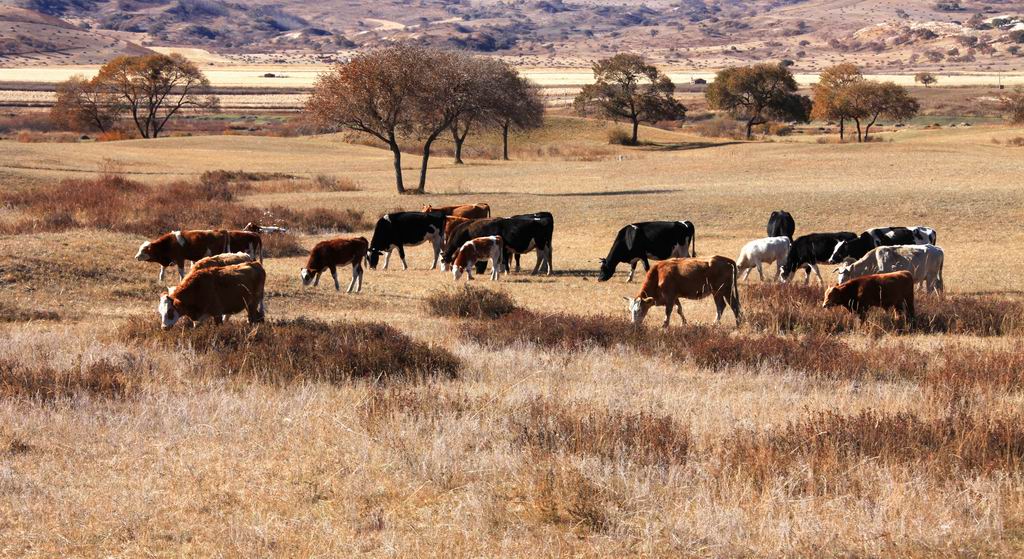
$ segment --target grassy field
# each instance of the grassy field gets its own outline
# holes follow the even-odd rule
[[[605,124],[559,117],[547,128],[514,139],[513,162],[476,157],[457,167],[442,153],[432,160],[427,196],[395,195],[389,153],[333,137],[297,138],[214,136],[67,145],[0,141],[0,176],[8,201],[71,179],[64,188],[87,188],[99,171],[121,175],[158,194],[218,168],[277,175],[241,188],[221,216],[273,210],[297,220],[318,210],[362,212],[354,232],[368,236],[380,213],[429,203],[488,202],[497,216],[548,210],[555,214],[554,275],[472,282],[509,295],[520,309],[495,320],[436,315],[426,301],[460,299],[450,276],[431,270],[425,246],[408,249],[411,270],[367,271],[360,295],[300,286],[301,255],[266,259],[269,324],[252,333],[237,318],[225,329],[158,332],[156,267],[130,258],[145,237],[137,224],[173,221],[180,210],[168,202],[132,206],[132,224],[95,221],[85,203],[69,213],[76,226],[39,221],[17,202],[0,212],[0,450],[0,555],[133,555],[754,556],[1016,556],[1022,552],[1024,437],[1020,424],[1024,282],[1023,148],[1006,145],[1022,131],[990,126],[886,133],[873,144],[819,144],[809,141],[727,142],[644,128],[650,147],[607,146]],[[656,316],[639,332],[628,327],[623,297],[636,294],[622,271],[608,283],[596,282],[597,267],[617,229],[635,220],[688,219],[697,224],[696,252],[734,257],[745,241],[763,236],[768,213],[781,207],[795,215],[798,233],[903,224],[933,226],[946,253],[947,301],[924,300],[926,313],[960,320],[962,327],[941,335],[936,326],[901,335],[883,312],[856,328],[841,314],[817,309],[821,290],[742,285],[741,298],[750,319],[742,328],[714,327],[711,301],[683,302],[690,326],[661,331]],[[467,143],[469,154],[494,154],[494,137]],[[298,226],[304,248],[333,234]],[[363,333],[353,323],[374,322],[393,327]],[[322,175],[344,180],[344,189],[324,188]],[[407,180],[412,180],[419,158],[406,155]],[[998,332],[978,326],[998,317]],[[779,327],[788,312],[797,324]]]

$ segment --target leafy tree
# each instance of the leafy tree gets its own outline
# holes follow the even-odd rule
[[[103,65],[94,81],[96,86],[114,96],[117,103],[129,112],[142,138],[157,138],[170,119],[184,110],[218,110],[218,100],[210,91],[210,83],[197,66],[178,54],[165,55],[155,54],[142,56],[123,56],[115,58]]]
[[[920,72],[914,75],[914,79],[916,83],[920,83],[926,87],[930,87],[931,84],[937,83],[937,79],[932,73],[928,72]]]
[[[844,93],[847,87],[864,79],[860,69],[852,63],[842,63],[825,69],[820,74],[818,83],[812,85],[813,105],[811,118],[819,120],[837,120],[839,124],[840,139],[845,139],[845,121],[853,117],[853,107],[848,103],[849,99]]]
[[[767,123],[770,119],[807,121],[810,110],[810,100],[796,93],[798,87],[790,69],[778,64],[762,63],[750,66],[727,68],[718,72],[714,81],[706,88],[705,95],[710,108],[729,112],[733,116],[746,121],[746,138],[751,139],[753,126]]]
[[[632,123],[631,145],[638,142],[638,127],[641,122],[653,123],[664,120],[680,120],[685,118],[686,108],[673,97],[675,86],[671,80],[654,66],[647,64],[643,56],[623,53],[610,58],[597,61],[593,65],[595,83],[584,86],[574,101],[574,108],[581,114],[597,114],[610,119],[625,119]]]
[[[918,101],[911,96],[905,88],[892,82],[876,82],[863,80],[848,87],[844,95],[849,96],[847,101],[853,108],[853,118],[857,124],[858,136],[858,141],[868,141],[870,129],[877,121],[881,117],[900,122],[906,121],[916,115],[920,108]],[[864,127],[862,136],[862,122]]]
[[[1005,111],[1013,124],[1024,124],[1024,88],[1017,86],[1013,92],[1007,94],[1002,97],[1002,104]]]
[[[56,86],[56,100],[51,110],[51,119],[69,129],[82,131],[87,130],[96,130],[100,132],[106,132],[112,128],[124,108],[110,91],[102,87],[96,79],[87,79],[79,74]]]

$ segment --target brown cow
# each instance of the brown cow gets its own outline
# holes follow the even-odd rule
[[[155,240],[143,242],[135,256],[135,260],[142,261],[155,262],[160,264],[159,281],[163,282],[165,268],[173,263],[177,265],[180,279],[185,278],[185,261],[195,262],[207,256],[230,252],[228,234],[223,230],[192,230],[190,231],[175,231],[166,234]]]
[[[254,260],[263,261],[263,250],[261,237],[258,233],[242,230],[231,230],[226,232],[229,238],[229,242],[228,251],[240,251],[248,253]]]
[[[822,307],[827,308],[837,306],[841,306],[857,313],[862,321],[871,307],[887,308],[903,312],[908,320],[913,322],[915,313],[914,304],[914,276],[908,271],[868,275],[859,277],[830,288],[826,291]]]
[[[473,239],[463,244],[455,254],[453,265],[453,276],[455,280],[459,279],[464,270],[467,275],[467,281],[472,280],[472,269],[478,261],[490,259],[492,267],[491,277],[492,281],[498,280],[503,260],[504,244],[501,236],[488,236]]]
[[[357,292],[361,290],[363,271],[362,263],[368,252],[369,242],[365,237],[349,237],[347,238],[338,238],[322,241],[316,244],[310,252],[306,266],[299,271],[303,286],[318,285],[320,276],[325,269],[329,269],[334,281],[336,290],[340,290],[336,267],[341,265],[352,264],[352,279],[346,293],[351,293],[355,285]]]
[[[489,205],[484,203],[468,204],[446,206],[437,206],[425,205],[422,209],[423,212],[439,212],[447,216],[459,217],[477,219],[490,217],[491,213]]]
[[[453,230],[460,224],[473,221],[473,218],[468,218],[452,216],[445,217],[444,234],[442,241],[442,247]]]
[[[233,253],[225,253],[203,258],[193,264],[189,272],[190,275],[198,270],[216,267],[222,267],[246,263],[254,261],[250,254],[243,252],[235,252]]]
[[[266,273],[258,261],[230,266],[201,269],[189,274],[176,288],[168,288],[167,293],[161,296],[158,311],[161,316],[163,329],[170,329],[181,317],[188,317],[194,324],[212,316],[216,324],[221,324],[225,316],[246,310],[249,323],[261,322],[264,318],[264,288]]]
[[[638,324],[642,322],[650,308],[654,306],[666,306],[666,316],[664,326],[668,327],[673,308],[677,308],[681,321],[686,322],[679,299],[683,298],[697,300],[712,294],[717,308],[716,324],[720,321],[727,302],[731,305],[738,327],[740,323],[740,306],[737,288],[737,268],[734,260],[721,256],[698,258],[676,258],[664,260],[653,264],[636,298],[627,298],[632,322]]]

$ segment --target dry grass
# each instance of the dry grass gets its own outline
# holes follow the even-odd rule
[[[426,299],[426,304],[430,313],[436,316],[447,317],[476,318],[481,319],[486,318],[493,319],[500,318],[516,310],[515,302],[507,293],[484,288],[466,285],[461,288],[457,288],[432,292]]]

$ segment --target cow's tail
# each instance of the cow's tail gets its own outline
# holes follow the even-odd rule
[[[734,260],[731,264],[732,270],[732,300],[737,316],[737,321],[739,321],[739,316],[741,315],[740,304],[738,293],[738,267]]]
[[[692,256],[696,258],[697,254],[695,248],[695,242],[696,232],[695,227],[691,222],[687,222],[689,226],[690,230],[690,241],[689,241],[691,249],[690,251]]]

